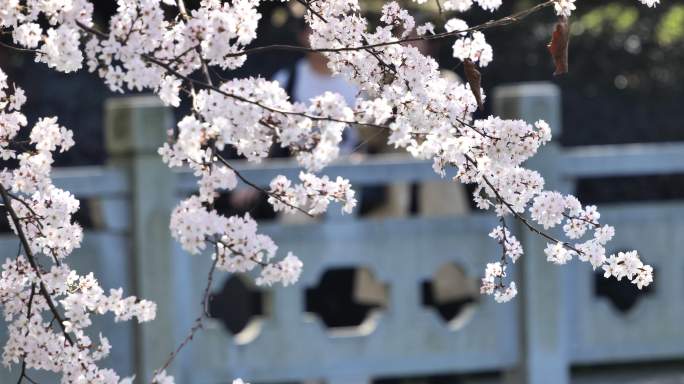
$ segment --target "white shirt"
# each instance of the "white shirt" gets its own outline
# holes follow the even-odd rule
[[[358,88],[344,80],[342,77],[319,73],[314,70],[307,59],[303,58],[298,61],[295,65],[296,77],[296,82],[292,88],[292,94],[293,101],[309,103],[311,98],[321,95],[327,91],[341,94],[345,100],[348,106],[353,108],[358,91]],[[285,88],[287,86],[290,74],[290,69],[282,69],[273,76],[273,80],[278,81],[281,87]]]
[[[327,91],[340,94],[344,99],[348,107],[353,108],[358,92],[358,88],[344,80],[342,77],[316,72],[306,58],[302,58],[295,65],[295,82],[292,86],[292,90],[291,101],[296,102],[310,103],[310,99],[323,94]],[[342,143],[340,145],[341,153],[351,153],[354,149],[358,141],[358,133],[354,127],[350,127],[345,130]],[[279,70],[273,77],[273,80],[278,81],[281,87],[286,88],[288,84],[291,68]]]

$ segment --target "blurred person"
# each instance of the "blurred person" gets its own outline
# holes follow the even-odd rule
[[[323,54],[316,52],[307,52],[304,56],[291,65],[275,73],[272,78],[280,84],[289,96],[292,102],[309,103],[310,99],[319,96],[327,91],[340,94],[344,99],[349,107],[353,107],[360,90],[340,76],[334,76],[328,67],[328,60]],[[309,38],[311,30],[302,17],[294,17],[293,25],[299,44],[303,47],[310,47]],[[339,149],[342,155],[351,153],[358,142],[358,133],[356,127],[348,127],[343,134],[343,140]]]
[[[361,200],[360,207],[361,214],[373,217],[400,217],[412,214],[427,216],[437,216],[460,215],[468,213],[470,205],[466,188],[459,183],[440,181],[434,182],[423,182],[419,184],[397,183],[372,189],[370,198]],[[368,152],[373,154],[390,153],[401,153],[408,155],[403,148],[398,149],[387,144],[388,132],[377,135],[377,129],[364,126],[359,128],[361,140],[367,147]],[[418,40],[408,43],[417,48],[424,55],[435,57],[438,50],[434,40]],[[451,70],[441,69],[441,76],[454,81],[461,82],[459,76]],[[417,26],[429,21],[425,15],[419,15],[415,18]],[[414,31],[409,37],[417,37]]]
[[[340,94],[350,107],[354,107],[359,89],[339,76],[334,76],[327,65],[328,61],[323,54],[315,52],[309,52],[291,65],[276,72],[272,78],[280,84],[293,102],[309,103],[311,99],[322,94],[327,91]],[[248,211],[256,218],[271,219],[277,216],[270,207],[265,194],[252,188],[234,190],[230,195],[229,200],[230,205],[236,213]],[[292,27],[300,45],[304,47],[310,47],[309,38],[311,31],[303,18],[292,16]],[[340,144],[340,155],[347,155],[353,152],[358,142],[358,133],[355,127],[348,127],[343,133],[343,138]],[[288,222],[305,222],[315,220],[299,212],[286,215],[280,215],[281,220]],[[290,156],[289,150],[278,145],[274,145],[271,149],[269,156],[273,158],[284,158]]]

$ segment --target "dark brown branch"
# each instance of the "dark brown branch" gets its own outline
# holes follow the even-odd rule
[[[215,245],[221,244],[227,249],[234,255],[242,257],[248,259],[263,268],[267,267],[268,265],[272,265],[279,266],[276,264],[271,264],[260,260],[255,256],[259,254],[257,253],[253,255],[247,255],[242,252],[235,249],[234,246],[219,239],[217,240],[208,240]]]
[[[32,313],[32,306],[34,297],[36,292],[35,287],[35,283],[31,283],[31,291],[27,307],[27,329],[25,335],[26,337],[29,333],[30,321]],[[21,384],[24,378],[25,379],[33,384],[35,382],[27,376],[26,369],[26,363],[25,359],[26,355],[25,352],[22,360],[20,375],[18,379],[17,384]],[[21,247],[18,249],[21,250]]]
[[[29,221],[30,219],[33,224],[37,226],[38,232],[41,236],[46,237],[42,231],[43,226],[40,220],[44,218],[36,213],[30,205],[25,200],[18,196],[8,191],[7,192],[11,198],[20,203],[32,214],[32,217],[25,217],[20,219]],[[54,247],[49,247],[53,261],[58,267],[62,264],[57,257]]]
[[[497,200],[506,207],[509,212],[520,222],[532,232],[554,243],[561,243],[565,247],[579,254],[583,254],[585,253],[568,243],[555,238],[539,229],[531,223],[523,216],[516,211],[515,210],[510,203],[505,200],[487,177],[483,175],[483,180],[493,192]],[[472,164],[477,165],[472,158],[466,155],[466,159]]]
[[[432,35],[415,36],[386,42],[372,44],[368,44],[367,40],[363,39],[363,45],[355,47],[323,48],[312,48],[300,46],[286,45],[279,44],[243,49],[242,51],[226,55],[226,57],[236,57],[260,52],[284,50],[284,51],[313,52],[329,53],[362,50],[366,51],[376,58],[383,67],[395,73],[396,69],[382,60],[379,55],[373,48],[377,48],[392,45],[423,40],[433,40],[451,37],[461,34],[470,33],[496,27],[509,25],[520,21],[528,16],[541,10],[553,4],[556,0],[549,0],[530,8],[499,19],[493,20],[462,30],[444,32]],[[107,34],[91,27],[86,26],[79,22],[75,23],[85,31],[95,35],[101,38],[108,38]],[[308,11],[322,20],[322,21],[327,22],[325,18],[310,7],[309,3],[304,0],[296,0],[306,7]],[[184,9],[183,1],[179,0],[179,6],[183,17],[187,18],[188,16]],[[148,55],[143,55],[144,58],[150,61],[155,61],[158,65],[161,61]],[[193,50],[186,50],[181,56],[186,54]],[[171,62],[176,61],[178,58],[171,60]],[[206,76],[208,71],[204,70]]]
[[[209,304],[210,292],[213,281],[213,277],[215,272],[218,261],[218,248],[216,248],[217,257],[213,261],[208,274],[207,283],[204,289],[201,304],[202,308],[202,312],[195,320],[187,335],[174,351],[170,353],[167,359],[161,368],[154,372],[156,374],[165,370],[169,367],[184,347],[188,345],[198,331],[203,328],[203,316],[210,317],[209,308]]]
[[[29,211],[35,218],[39,219],[43,218],[35,212],[29,204],[23,199],[12,193],[8,191],[7,192],[8,196],[17,201],[29,210]]]
[[[291,208],[299,211],[310,217],[316,217],[302,208],[292,204],[282,199],[282,198],[275,194],[253,183],[246,178],[237,170],[225,159],[221,155],[216,154],[217,159],[224,165],[233,171],[239,179],[249,186],[275,199]]]
[[[109,38],[108,34],[107,34],[96,29],[92,27],[89,27],[79,21],[76,21],[75,24],[80,28],[85,31],[89,33],[97,36],[103,39],[107,39]]]
[[[17,384],[21,384],[24,379],[30,383],[33,384],[39,384],[36,382],[27,375],[26,370],[26,364],[25,360],[22,359],[21,369],[19,378],[17,382]]]
[[[289,111],[280,109],[265,105],[259,101],[251,100],[241,96],[229,93],[216,86],[200,80],[194,79],[180,73],[169,65],[153,57],[146,55],[142,55],[144,59],[162,67],[175,76],[185,81],[198,86],[202,88],[211,90],[226,97],[257,106],[267,111],[280,114],[298,116],[315,121],[325,121],[334,122],[352,125],[358,125],[381,129],[389,129],[389,126],[363,122],[338,119],[324,116],[312,115],[303,112]],[[455,118],[459,123],[474,130],[479,134],[490,139],[498,139],[481,131],[473,125],[461,119]]]
[[[508,260],[506,257],[506,250],[507,238],[506,233],[507,227],[504,216],[501,216],[499,220],[502,226],[502,235],[503,233],[502,239],[500,242],[502,249],[501,261],[501,265],[504,266],[508,265]],[[502,289],[505,286],[503,281],[504,275],[503,272],[499,277],[499,285]]]
[[[218,261],[218,255],[212,263],[207,279],[207,283],[203,292],[202,306],[203,308],[204,314],[206,317],[210,317],[209,303],[210,299],[210,291],[213,281],[213,277]]]
[[[415,36],[384,42],[351,47],[327,48],[312,48],[300,46],[277,44],[250,48],[225,56],[228,57],[234,57],[271,51],[287,51],[328,53],[365,50],[375,48],[424,40],[436,40],[484,30],[502,26],[506,26],[520,21],[532,14],[554,4],[556,0],[549,0],[533,7],[499,19],[489,21],[466,29],[440,33],[432,35]]]
[[[201,88],[211,90],[226,97],[257,106],[267,111],[280,114],[298,116],[315,121],[327,121],[348,124],[353,124],[383,129],[388,129],[388,126],[362,122],[345,120],[323,116],[311,115],[303,112],[289,111],[276,108],[266,105],[258,101],[249,99],[235,94],[229,93],[212,84],[207,72],[206,74],[208,82],[201,81],[182,74],[175,69],[169,64],[162,61],[152,56],[144,54],[140,56],[145,60],[161,67],[171,74],[179,78],[193,86],[195,85]],[[478,133],[484,136],[491,137],[479,131],[476,127],[461,120],[457,119],[460,123],[473,129]],[[78,25],[88,32],[98,34],[98,35],[103,33],[90,28],[86,27],[79,23]]]
[[[46,287],[42,279],[42,275],[40,269],[39,269],[27,238],[22,228],[20,220],[11,205],[11,198],[8,192],[2,184],[0,184],[0,194],[7,210],[14,225],[15,229],[24,249],[28,262],[36,274],[39,280],[39,286],[41,295],[44,297],[49,308],[53,315],[56,319],[66,339],[70,345],[75,345],[74,341],[66,330],[63,320],[53,301],[51,296]]]
[[[44,54],[42,51],[35,49],[25,48],[19,47],[5,43],[1,41],[0,42],[0,46],[13,50],[20,52],[27,52],[31,53]]]
[[[584,222],[594,227],[595,228],[599,228],[600,226],[601,225],[597,222],[592,221],[585,218],[579,217],[574,217],[567,214],[563,213],[563,217],[564,217],[570,220],[575,220]]]
[[[441,5],[440,0],[435,0],[438,10],[440,17],[443,17],[443,10]]]
[[[327,20],[319,13],[312,9],[310,5],[307,1],[303,0],[296,0],[297,2],[301,4],[310,12],[317,17],[322,21],[327,23]]]

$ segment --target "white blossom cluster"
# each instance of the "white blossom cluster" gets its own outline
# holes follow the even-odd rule
[[[562,16],[569,17],[576,8],[575,3],[576,0],[557,0],[554,4],[554,8],[558,16]]]
[[[189,167],[197,175],[199,194],[184,200],[173,211],[170,228],[173,236],[189,253],[199,253],[211,244],[217,268],[231,272],[244,272],[261,267],[258,284],[293,284],[301,274],[302,262],[290,253],[275,263],[276,246],[269,237],[257,233],[257,225],[251,217],[224,217],[211,208],[219,191],[235,189],[241,177],[220,154],[229,146],[253,163],[266,158],[273,144],[288,149],[304,169],[297,185],[281,176],[273,180],[268,191],[270,203],[279,211],[302,210],[310,214],[322,214],[333,200],[342,204],[343,212],[351,212],[356,202],[348,181],[314,175],[338,157],[343,130],[355,123],[390,131],[388,144],[404,149],[417,158],[432,160],[435,171],[445,177],[447,168],[456,168],[455,181],[476,185],[474,199],[480,209],[492,209],[503,223],[490,234],[502,247],[502,260],[487,265],[481,291],[504,303],[516,295],[515,282],[506,283],[508,261],[515,262],[523,252],[520,244],[504,225],[511,216],[531,227],[537,223],[547,230],[562,224],[566,237],[576,241],[593,229],[593,237],[575,244],[553,239],[545,252],[551,262],[563,264],[575,256],[619,279],[625,277],[641,288],[652,282],[652,268],[642,263],[635,251],[605,257],[605,245],[615,234],[611,226],[600,226],[595,206],[583,207],[575,198],[544,190],[542,175],[521,165],[552,137],[546,122],[530,123],[494,117],[475,120],[472,115],[485,95],[476,83],[464,84],[441,77],[437,62],[409,44],[399,44],[404,37],[444,30],[454,39],[453,57],[485,67],[494,58],[483,32],[454,17],[442,25],[416,25],[412,16],[393,1],[384,5],[379,26],[371,30],[357,0],[322,0],[308,3],[306,19],[312,30],[310,45],[326,54],[332,73],[358,85],[363,92],[352,110],[339,95],[327,92],[304,103],[293,103],[278,83],[255,78],[218,81],[211,68],[235,69],[245,64],[247,46],[256,38],[260,0],[203,0],[189,12],[181,0],[117,0],[116,13],[102,26],[93,21],[93,3],[86,0],[0,0],[0,30],[10,34],[16,47],[35,51],[35,59],[61,72],[73,72],[85,65],[115,92],[153,90],[166,105],[177,106],[187,94],[193,110],[179,122],[176,135],[158,151],[170,167]],[[17,160],[18,167],[0,170],[0,183],[25,201],[12,200],[11,206],[21,218],[28,243],[23,255],[6,262],[0,281],[0,298],[13,335],[5,351],[5,364],[25,362],[27,367],[62,372],[62,382],[131,383],[132,378],[121,380],[113,371],[98,369],[95,363],[107,354],[110,345],[104,338],[97,344],[85,335],[90,314],[112,312],[121,321],[135,316],[142,321],[153,318],[154,304],[132,298],[122,299],[120,290],[104,295],[92,276],[74,275],[62,261],[79,244],[83,233],[70,217],[79,206],[73,196],[54,187],[49,179],[53,150],[64,151],[73,145],[71,133],[49,118],[38,121],[28,138],[33,151],[18,151],[13,141],[27,120],[18,110],[26,99],[20,88],[11,93],[0,71],[0,158]],[[502,0],[445,0],[443,10],[464,12],[475,4],[489,12],[499,8]],[[63,333],[51,322],[48,296],[55,299],[65,317]],[[569,16],[575,8],[575,0],[556,0],[553,7],[559,16]],[[32,267],[29,252],[48,256],[39,262],[54,264],[46,269]],[[154,382],[169,384],[174,380],[163,371],[156,374]],[[659,0],[639,0],[651,8]]]
[[[175,382],[174,378],[168,374],[165,370],[162,370],[162,371],[154,375],[152,379],[152,384],[174,384]],[[238,378],[232,381],[232,384],[250,384],[243,381],[243,380]],[[132,384],[130,383],[124,383],[127,384]]]
[[[154,375],[152,378],[152,384],[175,384],[175,381],[173,377],[166,372],[166,370],[162,370]]]
[[[441,6],[444,10],[449,11],[465,12],[472,7],[473,3],[477,3],[482,9],[494,12],[501,6],[503,0],[446,0],[442,2]],[[554,6],[556,13],[560,16],[570,16],[571,14],[576,8],[575,4],[576,0],[554,0]],[[659,0],[637,0],[648,7],[654,7],[661,2]],[[413,0],[420,5],[428,1],[427,0]]]
[[[158,150],[164,161],[171,167],[189,166],[198,178],[199,194],[183,201],[173,212],[170,228],[173,235],[190,253],[200,253],[211,241],[218,247],[213,256],[217,261],[217,269],[232,272],[246,272],[258,267],[262,267],[257,283],[269,285],[278,282],[288,285],[294,283],[301,272],[301,263],[292,253],[276,264],[270,262],[277,249],[269,237],[256,234],[256,223],[250,216],[226,218],[210,207],[220,190],[233,190],[238,184],[236,174],[218,153],[230,145],[250,161],[258,162],[265,158],[274,142],[289,148],[303,167],[313,171],[318,170],[337,157],[345,123],[325,119],[345,121],[353,118],[352,111],[344,106],[344,101],[339,95],[328,92],[312,100],[309,106],[288,103],[286,95],[277,83],[258,79],[241,79],[223,83],[218,91],[199,91],[194,98],[193,113],[183,118],[178,124],[178,133],[172,144],[166,143]],[[343,212],[350,213],[356,203],[354,192],[346,179],[338,178],[334,181],[302,171],[300,183],[294,186],[281,175],[272,181],[268,199],[276,211],[292,212],[305,209],[312,215],[324,213],[331,201],[343,202]],[[295,111],[299,114],[284,114],[279,110]],[[251,100],[255,103],[244,102],[239,99]],[[235,95],[239,100],[225,95]],[[317,116],[313,120],[305,116]]]
[[[502,3],[502,0],[446,0],[441,5],[443,9],[447,11],[451,11],[464,12],[468,10],[472,7],[473,3],[477,3],[481,8],[489,11],[493,11],[499,8]],[[413,0],[420,4],[424,3],[428,0]]]
[[[336,6],[313,6],[316,13],[323,16],[308,15],[314,31],[311,41],[314,47],[332,49],[348,46],[372,45],[372,49],[334,52],[327,53],[332,70],[356,83],[369,94],[368,99],[357,103],[360,121],[372,124],[386,124],[390,130],[389,144],[404,148],[417,158],[433,159],[435,171],[445,176],[447,167],[457,167],[456,181],[478,184],[474,196],[477,206],[484,209],[493,208],[499,217],[512,216],[530,223],[523,217],[528,213],[532,220],[549,229],[567,219],[571,228],[567,235],[574,240],[582,230],[581,217],[591,216],[592,206],[581,211],[564,205],[566,201],[574,203],[575,199],[544,190],[544,181],[539,173],[522,167],[523,162],[535,154],[540,147],[551,140],[551,130],[543,120],[532,124],[517,120],[505,120],[494,116],[474,121],[471,116],[477,105],[468,85],[457,84],[440,77],[435,63],[410,46],[396,45],[373,46],[379,42],[402,38],[389,28],[377,28],[373,33],[366,30],[366,21],[357,15],[358,4],[352,0],[330,1]],[[515,261],[522,252],[520,245],[505,228],[498,228],[491,234],[502,246],[505,257],[496,268],[487,268],[481,292],[495,295],[496,301],[506,301],[516,294],[515,284],[505,285],[504,281],[507,260]],[[457,34],[453,53],[462,60],[469,59],[483,66],[492,60],[491,51],[480,31],[462,32],[469,28],[463,20],[449,19],[443,28]],[[574,246],[580,259],[591,262],[596,269],[606,261],[604,244],[612,237],[612,227],[596,228],[595,237]],[[401,20],[401,11],[391,4],[382,12],[385,20]],[[556,2],[556,12],[565,12],[574,7],[573,1]],[[495,9],[500,2],[478,2],[484,9]],[[568,254],[558,254],[550,259],[560,261],[568,259]],[[321,19],[335,20],[334,27]],[[341,30],[347,31],[343,38]]]
[[[258,284],[271,285],[279,281],[286,286],[292,284],[297,281],[301,273],[302,265],[298,258],[290,253],[282,260],[276,263],[271,262],[277,252],[277,247],[270,237],[257,233],[257,223],[247,214],[243,217],[236,216],[226,217],[207,207],[198,196],[193,196],[183,201],[173,211],[170,225],[172,236],[179,242],[185,250],[196,255],[206,248],[207,244],[212,243],[215,247],[211,258],[216,261],[217,269],[233,273],[238,272],[244,273],[263,266],[260,277],[256,280]]]
[[[604,277],[608,278],[612,276],[620,280],[624,277],[626,277],[640,289],[650,284],[653,280],[652,271],[653,273],[653,268],[648,265],[644,265],[634,250],[630,252],[620,252],[616,255],[611,255],[602,266],[604,273]]]
[[[14,232],[25,239],[28,249],[22,244],[18,256],[4,260],[0,274],[0,303],[8,329],[8,339],[2,351],[2,361],[5,366],[20,364],[27,369],[51,371],[60,374],[62,383],[126,383],[132,379],[121,379],[113,370],[98,367],[98,362],[109,355],[111,345],[108,339],[100,334],[95,340],[88,331],[93,315],[113,314],[115,321],[126,321],[135,317],[140,322],[151,321],[155,316],[156,304],[145,300],[137,300],[135,296],[123,297],[123,289],[111,289],[107,294],[92,274],[80,275],[63,261],[76,248],[80,246],[83,234],[81,227],[73,221],[72,215],[78,210],[79,202],[71,194],[52,185],[50,174],[54,150],[64,151],[73,146],[72,132],[58,125],[56,118],[42,118],[31,128],[28,141],[30,149],[18,144],[19,129],[27,124],[26,117],[19,111],[26,99],[22,90],[16,87],[11,94],[4,72],[0,71],[0,150],[5,159],[15,158],[19,161],[17,167],[0,169],[0,184],[5,192],[2,199],[8,198],[17,221],[8,212],[7,217]]]
[[[27,237],[32,253],[45,255],[54,260],[61,260],[68,256],[75,248],[79,247],[83,236],[82,228],[76,223],[72,223],[72,215],[79,209],[79,201],[68,192],[58,189],[50,184],[23,199],[23,203],[18,200],[12,200],[12,207],[21,218],[25,218],[22,228]],[[19,177],[15,177],[15,184]],[[13,228],[14,224],[10,221]]]
[[[303,168],[312,171],[318,171],[338,157],[343,130],[353,118],[352,110],[346,107],[341,95],[328,92],[311,100],[309,106],[299,103],[290,103],[283,89],[277,83],[255,78],[230,80],[220,86],[220,90],[198,91],[193,100],[194,113],[182,119],[178,125],[178,134],[173,145],[165,144],[160,152],[169,166],[180,166],[187,162],[192,167],[213,162],[213,154],[230,146],[235,148],[239,154],[254,162],[259,162],[268,156],[269,150],[274,143],[290,149]]]
[[[495,301],[501,303],[509,301],[516,296],[517,292],[516,284],[512,281],[507,285],[504,280],[507,276],[506,271],[509,259],[514,264],[524,252],[522,246],[515,236],[504,226],[496,226],[489,235],[489,236],[497,241],[502,247],[502,256],[500,262],[488,263],[485,271],[485,275],[481,280],[481,285],[480,290],[482,294],[494,295]]]
[[[654,7],[660,3],[660,0],[639,0],[641,3],[651,8]]]
[[[532,219],[546,229],[554,227],[564,222],[563,231],[568,238],[575,240],[582,238],[589,230],[593,230],[593,236],[585,241],[571,245],[563,242],[548,243],[545,252],[548,261],[557,264],[565,264],[576,256],[582,261],[590,263],[594,269],[600,268],[604,270],[606,279],[613,276],[620,280],[625,277],[640,288],[652,283],[652,266],[642,264],[636,251],[607,256],[605,246],[615,235],[614,227],[607,225],[601,226],[599,222],[600,214],[594,205],[582,207],[581,203],[573,196],[568,195],[564,196],[557,192],[545,191],[534,198],[530,211]]]
[[[505,256],[509,258],[514,264],[524,252],[522,246],[515,236],[506,228],[502,226],[497,226],[490,232],[489,236],[494,239],[501,244]]]
[[[576,8],[575,4],[576,0],[554,0],[554,8],[558,16],[562,16],[569,17]],[[660,3],[660,0],[637,0],[641,3],[651,8],[655,6]]]
[[[485,270],[485,275],[482,279],[481,289],[481,293],[491,295],[493,295],[496,302],[500,303],[504,303],[509,301],[517,295],[517,288],[515,282],[511,281],[507,286],[504,282],[504,278],[507,276],[506,271],[507,267],[505,263],[499,262],[495,262],[493,263],[488,263]]]
[[[431,22],[426,22],[416,27],[416,34],[419,36],[423,36],[428,34],[435,34],[435,25]]]
[[[174,378],[168,374],[164,369],[162,371],[154,375],[152,379],[152,384],[175,384]],[[239,378],[232,381],[232,384],[251,384],[245,382]],[[132,384],[133,381],[124,383],[125,384]]]
[[[20,88],[15,88],[13,93],[11,93],[7,82],[7,75],[0,69],[0,155],[3,160],[8,160],[16,157],[17,153],[11,146],[12,141],[15,137],[21,128],[27,125],[27,119],[19,110],[26,101],[25,92]],[[11,177],[7,171],[0,174],[4,183]]]
[[[459,37],[456,39],[452,48],[454,57],[462,61],[467,58],[483,67],[487,66],[493,59],[493,49],[486,41],[484,33],[477,31],[469,33],[464,32],[458,33]],[[452,18],[445,23],[444,28],[447,32],[455,32],[468,30],[468,26],[465,21],[457,18]]]
[[[415,20],[409,13],[407,10],[401,8],[397,2],[392,1],[383,5],[382,10],[382,14],[380,20],[382,22],[389,26],[395,26],[400,28],[401,32],[400,37],[407,37],[415,27]]]
[[[269,197],[269,201],[273,206],[276,211],[294,212],[296,207],[302,208],[306,207],[309,214],[316,215],[323,213],[326,211],[330,202],[335,201],[343,202],[342,212],[347,213],[351,213],[356,204],[355,193],[348,181],[340,177],[333,182],[326,176],[318,177],[313,174],[301,172],[299,176],[302,183],[293,185],[291,181],[283,176],[279,176],[272,180],[270,187],[271,196]]]
[[[198,177],[199,195],[185,200],[174,210],[170,225],[173,236],[191,253],[199,253],[211,241],[217,248],[212,257],[217,259],[217,269],[232,272],[246,272],[261,266],[261,274],[256,283],[268,285],[278,282],[288,285],[294,283],[300,275],[302,264],[297,257],[290,253],[276,264],[271,261],[277,249],[269,237],[256,233],[257,224],[250,216],[228,218],[209,208],[220,190],[233,190],[237,185],[237,175],[218,154],[229,145],[250,161],[258,162],[267,157],[271,146],[277,142],[291,151],[302,166],[311,171],[318,171],[338,156],[343,130],[353,117],[351,109],[345,107],[344,99],[339,95],[328,92],[311,100],[309,105],[290,103],[284,91],[274,82],[251,78],[234,80],[223,83],[218,90],[200,90],[193,99],[193,113],[183,118],[178,124],[178,133],[172,144],[166,143],[158,150],[164,161],[171,167],[189,166]],[[356,204],[353,191],[347,179],[338,178],[334,181],[303,172],[300,176],[302,182],[294,186],[281,175],[272,181],[268,199],[276,211],[292,212],[304,208],[311,215],[324,213],[331,201],[343,202],[343,212],[349,213]]]

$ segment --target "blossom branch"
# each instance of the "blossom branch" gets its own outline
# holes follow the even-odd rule
[[[642,263],[635,251],[606,257],[604,245],[614,236],[614,228],[597,224],[600,216],[595,206],[583,206],[576,198],[543,189],[544,181],[539,173],[521,167],[552,135],[547,123],[492,118],[472,120],[480,95],[480,81],[458,84],[441,76],[435,60],[405,43],[454,37],[453,55],[461,61],[484,67],[493,59],[492,49],[481,30],[512,24],[552,4],[558,16],[567,17],[575,9],[574,0],[548,0],[522,11],[472,27],[457,18],[446,22],[442,33],[427,35],[434,26],[415,27],[415,19],[394,1],[384,5],[379,27],[371,32],[356,0],[297,0],[308,9],[307,20],[312,30],[312,48],[282,45],[247,48],[257,36],[258,0],[205,1],[189,13],[182,0],[175,0],[180,15],[173,15],[158,1],[121,3],[104,33],[94,25],[92,2],[83,2],[75,13],[68,7],[11,7],[0,15],[7,31],[24,52],[36,52],[36,60],[62,72],[74,72],[85,64],[114,91],[152,89],[166,105],[178,106],[186,93],[192,98],[193,112],[179,122],[175,141],[160,148],[163,161],[171,167],[190,166],[198,177],[199,193],[184,200],[172,212],[170,227],[172,235],[190,253],[197,254],[213,243],[215,252],[202,302],[202,312],[187,336],[152,380],[157,383],[169,383],[165,370],[201,327],[208,310],[209,289],[214,271],[247,272],[261,266],[257,285],[293,284],[301,274],[302,262],[291,253],[274,264],[277,247],[269,237],[257,232],[257,224],[249,215],[225,217],[212,207],[219,190],[234,190],[239,180],[267,194],[275,211],[302,211],[308,215],[325,212],[330,202],[344,202],[343,211],[349,213],[357,202],[347,179],[313,175],[338,157],[343,130],[353,124],[378,128],[378,132],[389,131],[388,144],[403,148],[419,159],[432,159],[435,171],[445,176],[446,165],[458,166],[457,181],[478,184],[474,199],[480,208],[495,208],[501,224],[490,233],[502,246],[501,262],[488,264],[482,290],[501,302],[509,300],[516,294],[514,283],[504,287],[505,267],[523,253],[520,245],[506,225],[508,211],[529,230],[552,242],[545,251],[549,260],[562,265],[575,254],[605,271],[605,276],[626,277],[640,288],[652,282],[652,268]],[[15,285],[21,301],[5,307],[6,317],[16,316],[9,329],[21,328],[23,334],[12,333],[5,351],[16,351],[4,362],[22,362],[22,371],[37,367],[80,377],[107,377],[106,384],[121,384],[117,374],[99,369],[95,363],[109,353],[106,338],[97,349],[84,334],[92,313],[114,312],[116,321],[136,316],[140,322],[154,318],[154,305],[121,298],[121,288],[106,297],[92,275],[80,276],[59,261],[81,243],[82,229],[71,219],[79,204],[73,196],[54,187],[49,177],[53,151],[74,145],[70,132],[52,121],[40,121],[32,130],[29,150],[13,139],[27,121],[18,111],[25,98],[22,91],[6,92],[6,76],[0,71],[0,157],[18,159],[19,169],[2,169],[3,183],[18,192],[16,197],[0,185],[3,202],[29,259],[19,255],[3,266],[3,280]],[[243,65],[249,54],[282,50],[325,53],[331,70],[367,91],[351,110],[342,96],[327,92],[306,103],[293,102],[277,83],[258,78],[224,80],[212,73],[214,66],[233,71]],[[272,180],[268,192],[247,180],[217,153],[230,145],[253,163],[265,158],[274,142],[290,149],[304,169],[297,185],[281,175]],[[26,351],[23,323],[26,297],[45,297],[52,316],[46,330],[57,322],[64,336],[55,328],[38,350]],[[569,239],[581,238],[590,227],[594,237],[581,244],[562,243],[533,224],[551,228],[567,220],[563,228]],[[34,257],[37,252],[52,256],[56,264],[43,275]],[[55,350],[64,350],[63,359],[41,358]],[[477,2],[483,9],[494,10],[499,2]],[[659,0],[638,0],[651,8]],[[29,314],[36,306],[29,298]],[[56,303],[61,303],[64,315],[57,311]],[[162,0],[171,7],[173,0]]]
[[[36,292],[35,287],[35,283],[31,283],[31,290],[29,299],[27,307],[27,330],[25,335],[28,335],[29,332],[28,327],[30,323],[32,312],[32,306],[34,297]],[[18,379],[17,384],[21,384],[24,378],[31,383],[36,383],[26,374],[26,363],[25,358],[27,357],[25,352],[22,359],[20,375]]]
[[[289,51],[309,53],[335,53],[364,50],[420,41],[431,40],[437,40],[461,35],[473,32],[514,24],[537,12],[554,4],[557,0],[548,0],[529,8],[495,20],[491,20],[475,26],[463,29],[429,35],[416,36],[398,39],[384,42],[351,47],[325,48],[312,48],[308,47],[282,44],[275,44],[250,48],[227,55],[229,57],[236,57],[258,53],[262,53],[272,51]]]
[[[227,167],[234,172],[237,177],[246,184],[254,189],[263,193],[275,199],[281,203],[310,217],[313,218],[316,217],[304,209],[298,206],[292,204],[286,201],[279,196],[255,184],[242,175],[239,171],[232,166],[227,160],[217,153],[215,155],[219,162]]]
[[[194,320],[193,325],[186,336],[176,349],[170,353],[167,359],[161,367],[155,371],[155,376],[169,368],[172,363],[182,350],[184,348],[192,341],[196,333],[203,328],[203,321],[204,317],[210,317],[209,308],[210,290],[213,283],[213,279],[216,268],[218,262],[218,258],[215,258],[212,262],[207,278],[207,282],[203,292],[201,303],[202,311],[198,317]]]
[[[483,175],[482,179],[493,192],[495,195],[497,200],[506,207],[506,208],[515,218],[532,232],[546,239],[555,243],[561,243],[567,248],[580,254],[583,252],[568,243],[560,240],[539,229],[531,223],[523,216],[514,209],[510,203],[503,198],[498,190],[490,181],[487,177]],[[473,159],[469,158],[467,159],[474,164]]]
[[[48,291],[43,281],[41,272],[36,262],[28,240],[24,232],[19,218],[11,205],[11,198],[8,192],[4,186],[0,183],[0,195],[2,198],[5,205],[5,208],[9,214],[23,247],[28,261],[39,280],[39,291],[45,300],[51,312],[55,318],[65,338],[69,343],[70,345],[74,345],[74,341],[66,329],[64,322],[65,321],[61,316],[54,303],[52,297]]]
[[[25,380],[32,384],[39,384],[29,377],[26,371],[26,364],[25,360],[22,360],[21,367],[20,375],[17,384],[20,384]]]

